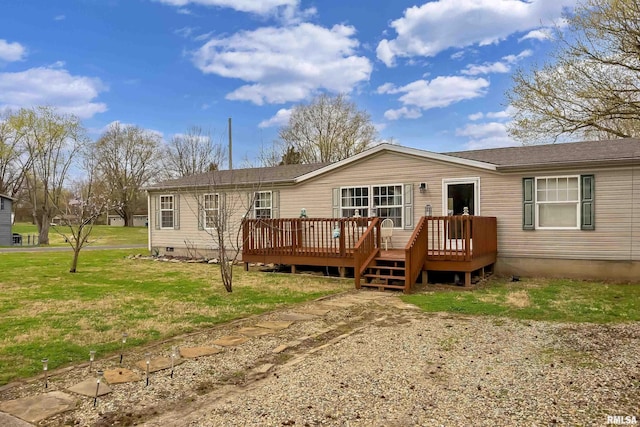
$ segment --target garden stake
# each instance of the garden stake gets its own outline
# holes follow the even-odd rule
[[[171,372],[170,377],[173,378],[174,372],[174,361],[176,357],[177,351],[176,345],[172,347],[171,362]]]
[[[146,357],[146,386],[149,386],[149,379],[150,361],[150,353],[146,353],[145,355]]]
[[[46,358],[42,359],[42,360],[44,375],[44,388],[47,389],[48,387],[48,359]]]
[[[126,332],[122,334],[121,349],[120,360],[120,364],[121,366],[123,361],[123,357],[124,345],[125,345],[128,334]]]
[[[96,351],[94,350],[90,350],[90,361],[89,370],[91,373],[92,369],[92,365],[95,359],[95,355]]]
[[[98,406],[97,405],[97,401],[99,392],[100,383],[103,372],[102,370],[98,370],[97,373],[96,384],[97,382],[96,390],[94,398],[94,407]]]

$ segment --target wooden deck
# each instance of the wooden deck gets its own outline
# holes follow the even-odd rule
[[[382,251],[379,218],[300,218],[253,220],[245,220],[243,226],[243,261],[247,267],[249,263],[281,264],[292,266],[292,271],[301,265],[338,267],[343,276],[347,268],[353,268],[356,287],[366,286],[399,289],[409,292],[419,277],[426,283],[428,271],[447,271],[464,273],[466,286],[470,285],[472,272],[483,269],[495,263],[497,252],[497,238],[496,217],[459,216],[443,217],[422,217],[404,249]]]

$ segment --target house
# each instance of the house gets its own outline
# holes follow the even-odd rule
[[[407,249],[418,227],[430,227],[429,234],[438,233],[439,244],[432,238],[422,252],[449,251],[474,256],[481,251],[479,235],[482,229],[496,225],[497,253],[487,245],[486,254],[495,253],[495,272],[508,275],[555,276],[630,281],[640,278],[640,139],[622,139],[439,153],[388,144],[382,144],[344,160],[330,164],[300,165],[220,171],[162,182],[147,189],[150,216],[149,249],[159,254],[198,255],[217,251],[211,231],[216,225],[212,219],[224,213],[224,226],[229,236],[256,218],[271,228],[260,249],[254,245],[259,224],[240,240],[245,260],[267,259],[267,246],[285,249],[279,242],[294,238],[274,233],[274,229],[298,226],[283,222],[285,218],[300,218],[303,208],[308,218],[326,218],[330,226],[351,227],[348,237],[357,240],[343,247],[331,242],[342,257],[348,256],[367,228],[377,221],[342,223],[336,218],[369,217],[389,218],[393,220],[392,248]],[[316,230],[326,224],[305,224],[307,228],[314,226],[314,240],[323,240]],[[495,222],[484,222],[480,227],[480,218],[495,218]],[[420,269],[430,270],[420,258]],[[464,272],[466,282],[470,271],[451,269]],[[373,248],[380,251],[377,237]],[[286,250],[295,253],[288,242]],[[313,256],[319,262],[328,258]]]
[[[14,199],[6,195],[0,194],[0,246],[9,246],[13,244],[12,235],[12,204]]]
[[[132,227],[144,227],[148,225],[148,217],[146,213],[133,214],[133,222]],[[124,227],[124,219],[120,215],[114,214],[109,214],[107,217],[107,225],[111,226],[115,226]]]

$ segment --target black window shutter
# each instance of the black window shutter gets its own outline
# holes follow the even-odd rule
[[[581,175],[581,230],[595,230],[595,179],[594,175]]]
[[[535,178],[523,178],[523,219],[522,226],[523,230],[535,230],[535,189],[534,182]]]

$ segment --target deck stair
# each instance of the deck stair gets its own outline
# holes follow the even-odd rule
[[[374,259],[372,263],[368,266],[363,277],[365,279],[361,285],[367,287],[374,287],[380,290],[391,289],[404,289],[405,283],[405,262],[404,258],[384,253]]]

